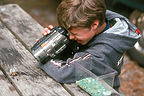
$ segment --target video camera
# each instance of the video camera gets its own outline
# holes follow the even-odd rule
[[[43,37],[35,43],[31,49],[33,56],[39,61],[43,63],[47,62],[48,60],[53,58],[57,56],[59,54],[64,50],[66,49],[66,48],[70,43],[69,37],[68,35],[68,31],[67,33],[66,29],[63,28],[59,26],[57,27],[56,27],[51,30],[49,31],[51,31],[49,35]]]

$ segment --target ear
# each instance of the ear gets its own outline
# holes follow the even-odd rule
[[[92,30],[96,30],[98,28],[99,24],[99,20],[96,20],[92,23],[91,28]]]

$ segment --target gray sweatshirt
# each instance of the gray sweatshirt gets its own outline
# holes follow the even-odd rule
[[[121,59],[124,53],[125,52],[129,49],[132,48],[137,41],[141,36],[141,35],[136,27],[128,21],[128,19],[121,15],[111,11],[107,10],[106,13],[106,17],[109,21],[111,20],[115,20],[116,22],[113,26],[100,34],[96,36],[91,40],[89,41],[87,45],[83,46],[78,52],[76,52],[72,58],[67,58],[67,60],[54,59],[49,61],[45,64],[41,64],[40,62],[40,67],[49,75],[54,79],[59,82],[62,83],[68,83],[75,82],[76,80],[75,75],[78,69],[79,64],[92,72],[97,75],[102,75],[111,70],[109,70],[104,68],[100,65],[106,65],[112,68],[118,72],[119,73],[115,76],[114,87],[115,88],[120,86],[120,82],[119,81],[118,76],[120,73],[121,67],[123,63],[121,62],[119,62]]]

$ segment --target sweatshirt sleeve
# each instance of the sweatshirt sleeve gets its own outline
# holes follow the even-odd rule
[[[92,63],[90,63],[91,61],[92,55],[88,53],[82,52],[78,52],[80,53],[76,53],[73,58],[69,58],[65,61],[57,59],[53,59],[49,61],[45,64],[40,63],[40,67],[49,75],[54,79],[59,82],[62,83],[69,83],[74,82],[76,81],[75,74],[76,74],[78,70],[78,66],[79,64],[83,65],[87,68],[89,69],[89,65]]]
[[[106,73],[110,73],[108,72],[112,70],[107,70],[104,65],[108,65],[105,63],[112,63],[109,60],[110,56],[107,56],[108,54],[110,55],[109,52],[113,52],[109,50],[114,50],[111,47],[103,44],[99,44],[93,47],[89,48],[86,50],[85,51],[76,53],[73,58],[69,58],[65,61],[64,61],[57,59],[48,61],[45,65],[44,63],[44,65],[40,63],[40,67],[50,76],[57,81],[61,83],[69,83],[74,82],[78,79],[75,77],[79,70],[79,64],[89,70],[93,72],[97,75],[101,75]],[[114,51],[111,55],[115,54]]]

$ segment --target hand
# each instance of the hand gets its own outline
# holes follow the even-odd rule
[[[54,28],[54,26],[53,25],[49,25],[48,28],[44,28],[44,32],[40,33],[44,36],[45,36],[49,34],[50,34],[50,30]],[[38,40],[40,39],[36,39],[36,43]]]
[[[54,26],[53,25],[49,25],[48,28],[43,29],[46,31],[42,32],[42,35],[46,36],[46,35],[50,34],[50,30],[54,28]]]

